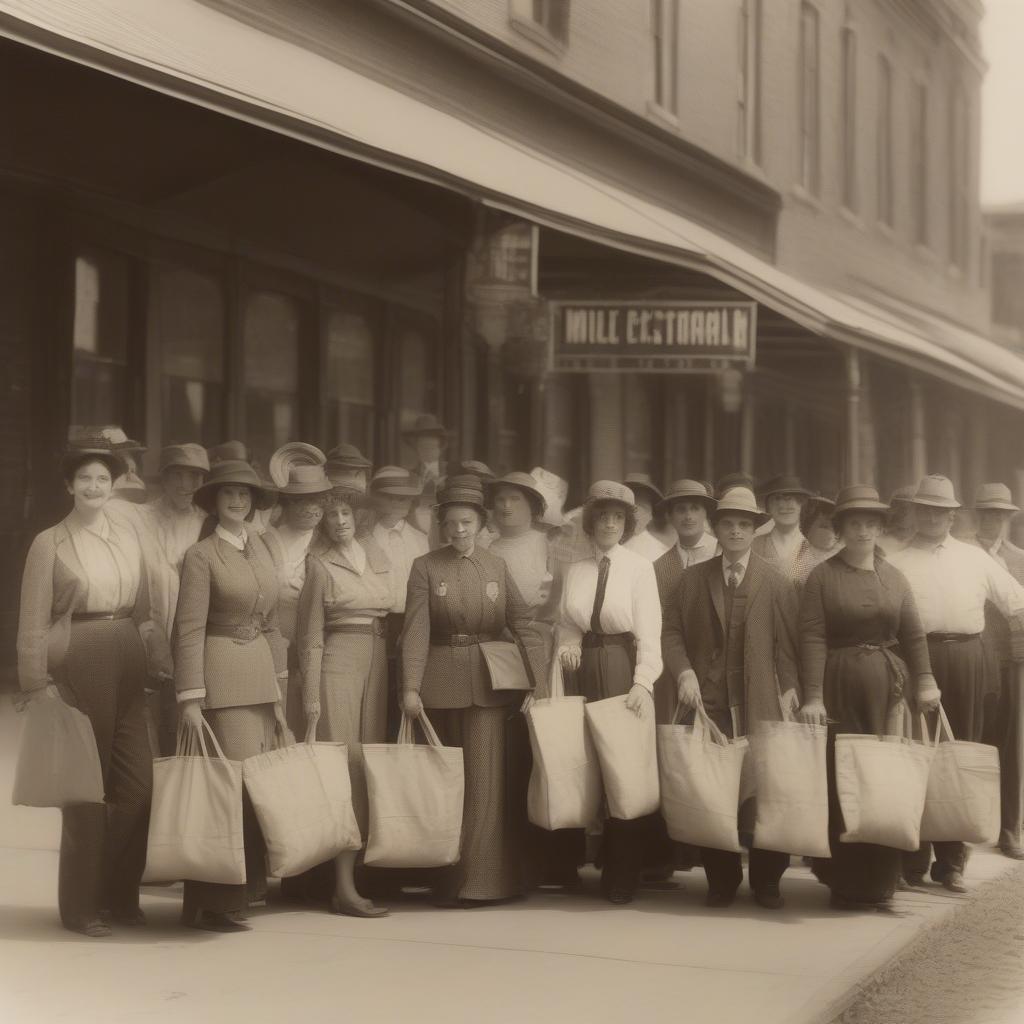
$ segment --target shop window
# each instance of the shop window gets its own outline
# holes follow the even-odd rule
[[[916,244],[925,246],[929,243],[928,228],[928,205],[929,193],[928,170],[929,166],[928,153],[928,90],[924,82],[918,82],[914,84],[911,117],[911,203],[913,239]]]
[[[738,69],[737,97],[738,101],[738,152],[741,158],[760,164],[759,87],[759,51],[760,43],[759,32],[760,0],[742,0],[739,16]]]
[[[651,0],[654,68],[654,102],[662,109],[673,115],[678,113],[678,53],[679,33],[678,0]]]
[[[375,345],[372,327],[368,316],[358,312],[331,310],[327,316],[327,446],[331,447],[340,442],[353,443],[368,455],[372,454],[374,443],[375,381]]]
[[[400,427],[405,428],[411,425],[420,414],[437,412],[437,382],[436,346],[423,327],[404,326],[397,335],[397,367],[399,378],[399,393]]]
[[[842,179],[841,184],[842,204],[852,212],[858,210],[857,153],[857,67],[856,36],[852,29],[844,28],[841,39],[841,133],[841,169]]]
[[[891,63],[884,56],[879,58],[878,72],[877,125],[877,215],[880,222],[891,227],[894,223],[893,166],[893,73]]]
[[[801,5],[800,24],[801,95],[800,114],[800,184],[809,194],[818,195],[820,185],[820,79],[819,18],[817,9],[808,2]]]
[[[152,327],[160,350],[161,396],[161,435],[165,442],[197,442],[209,447],[223,440],[222,414],[224,395],[225,319],[223,290],[216,277],[184,268],[158,267],[154,275],[154,298],[150,312]]]
[[[79,424],[124,424],[128,420],[129,292],[129,266],[127,258],[117,253],[90,248],[81,250],[75,261],[73,339],[73,372],[72,421]]]
[[[513,25],[521,30],[525,29],[530,36],[548,38],[562,46],[568,41],[570,7],[570,0],[510,0],[510,11]]]
[[[301,317],[297,302],[288,296],[273,292],[255,292],[248,297],[245,307],[243,328],[245,403],[245,439],[263,464],[278,446],[296,438],[298,431],[298,370]]]
[[[661,436],[660,421],[662,406],[659,386],[660,378],[654,375],[628,374],[623,376],[623,407],[625,438],[624,465],[625,472],[645,472],[657,477],[660,473],[659,457]]]

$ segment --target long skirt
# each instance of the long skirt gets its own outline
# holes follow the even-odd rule
[[[507,720],[514,709],[507,707],[472,707],[456,709],[429,709],[430,720],[444,745],[462,747],[464,752],[465,797],[460,862],[446,873],[447,877],[439,887],[442,895],[471,900],[499,900],[523,895],[526,891],[524,856],[525,818],[521,818],[510,805],[507,777]]]
[[[146,674],[145,649],[133,619],[122,619],[72,622],[68,654],[56,678],[64,701],[87,715],[93,728],[104,778],[105,803],[72,805],[63,809],[59,867],[58,900],[62,923],[73,929],[96,920],[102,908],[116,915],[131,916],[138,908],[140,882],[145,864],[149,809],[152,787],[152,752],[146,721],[144,686]]]
[[[246,884],[232,885],[186,880],[184,891],[184,916],[188,922],[200,911],[220,913],[244,913],[250,900],[264,898],[267,890],[265,843],[253,808],[247,793],[243,792],[243,833],[246,873]],[[204,715],[228,760],[239,761],[273,749],[276,745],[276,722],[273,703],[203,710]]]
[[[335,633],[327,635],[322,664],[320,702],[321,714],[317,727],[317,740],[344,743],[347,747],[354,808],[361,833],[365,839],[368,829],[368,794],[362,750],[362,743],[382,743],[386,741],[387,719],[387,664],[385,639],[381,636],[350,633]]]

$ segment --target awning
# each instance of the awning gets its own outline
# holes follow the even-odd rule
[[[742,291],[814,333],[876,353],[1012,405],[1024,408],[1024,360],[984,337],[951,325],[942,331],[860,300],[833,295],[787,274],[695,222],[507,138],[243,22],[197,0],[0,0],[0,34],[5,36],[334,151],[455,190],[544,225],[625,250],[702,271]]]

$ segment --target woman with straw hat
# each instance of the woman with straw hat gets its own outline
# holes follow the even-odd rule
[[[148,590],[141,543],[134,521],[110,502],[114,483],[127,469],[117,446],[124,433],[110,428],[74,428],[60,468],[74,508],[60,523],[36,536],[27,555],[22,586],[17,640],[19,683],[29,700],[63,700],[86,715],[91,723],[102,768],[107,802],[69,805],[62,809],[58,902],[63,927],[94,938],[111,935],[105,916],[120,924],[135,925],[144,921],[139,905],[139,886],[145,862],[152,756],[143,707],[148,664],[139,628],[149,620]]]
[[[210,515],[205,537],[185,553],[173,641],[175,684],[183,724],[198,733],[205,718],[229,760],[239,761],[271,749],[288,734],[278,681],[287,674],[286,647],[278,626],[279,567],[269,543],[251,528],[256,509],[271,507],[275,496],[247,462],[227,460],[215,464],[203,485],[196,492],[194,501]],[[183,924],[208,930],[228,931],[247,927],[240,922],[247,908],[265,903],[266,880],[263,838],[250,801],[242,801],[247,884],[233,886],[185,880]]]
[[[833,519],[843,549],[811,571],[802,595],[800,633],[804,703],[799,716],[807,722],[829,723],[828,769],[831,858],[814,861],[815,874],[832,889],[833,906],[850,909],[887,903],[896,889],[903,861],[900,851],[872,844],[846,844],[838,839],[844,827],[835,782],[835,738],[838,733],[887,735],[895,732],[896,714],[907,699],[924,710],[936,707],[940,696],[931,672],[927,643],[911,588],[902,574],[888,563],[877,546],[889,510],[872,487],[855,484],[839,493]]]
[[[364,489],[337,487],[327,497],[319,530],[322,541],[309,556],[299,606],[298,652],[307,738],[347,744],[353,802],[362,837],[368,834],[368,793],[362,759],[362,744],[386,741],[388,671],[384,621],[394,602],[395,577],[387,556],[370,536],[357,537],[356,510],[366,502]],[[335,889],[330,902],[331,912],[365,918],[381,917],[388,912],[357,892],[354,875],[357,852],[345,851],[335,859]]]

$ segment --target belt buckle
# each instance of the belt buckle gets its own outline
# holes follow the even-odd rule
[[[245,642],[250,642],[256,638],[259,632],[258,628],[255,624],[251,623],[248,625],[238,627],[236,636],[239,640]]]
[[[451,646],[465,647],[469,645],[469,634],[458,633],[456,634],[451,634],[450,641]]]

